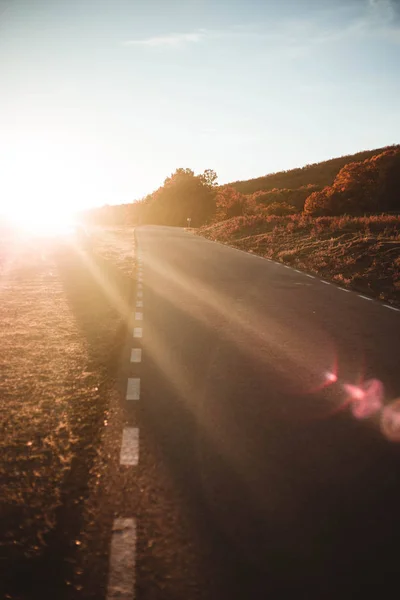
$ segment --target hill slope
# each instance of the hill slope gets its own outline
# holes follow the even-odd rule
[[[303,167],[271,174],[248,180],[238,181],[228,184],[243,194],[251,194],[259,190],[268,191],[278,188],[296,189],[308,185],[314,185],[321,188],[332,185],[337,174],[347,163],[363,161],[392,148],[399,148],[398,144],[372,150],[362,151],[352,155],[348,155],[309,165]]]

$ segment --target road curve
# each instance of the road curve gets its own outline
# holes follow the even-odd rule
[[[400,340],[400,312],[284,266],[206,240],[181,229],[147,226],[136,229],[137,246],[143,260],[143,310],[140,376],[140,460],[133,480],[143,496],[136,510],[138,533],[136,592],[138,599],[230,599],[299,597],[310,599],[364,598],[367,592],[385,598],[397,583],[400,524],[398,517],[400,494],[400,446],[388,440],[381,427],[382,409],[367,418],[362,418],[363,402],[371,399],[386,406],[400,396],[399,344]],[[125,488],[124,512],[129,510],[130,487]]]

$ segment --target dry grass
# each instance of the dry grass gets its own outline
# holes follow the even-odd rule
[[[199,233],[208,238],[218,241],[286,263],[344,285],[363,291],[383,300],[400,304],[400,217],[384,215],[358,218],[352,217],[328,217],[314,218],[301,215],[294,215],[287,217],[264,217],[256,215],[249,217],[238,217],[199,229]]]
[[[0,409],[3,416],[0,434],[1,524],[2,583],[6,585],[4,596],[19,598],[32,597],[27,589],[33,589],[35,576],[40,578],[40,561],[45,559],[63,561],[71,543],[79,535],[80,519],[87,492],[90,469],[96,452],[101,430],[107,420],[107,390],[112,385],[125,328],[125,315],[132,279],[119,271],[111,251],[111,235],[101,235],[100,230],[95,238],[93,252],[87,253],[51,242],[17,239],[3,235],[0,250],[0,333],[1,349]],[[17,592],[20,577],[25,577],[26,590]],[[128,269],[126,252],[126,273],[133,273],[133,265]],[[117,262],[123,260],[122,252]]]
[[[114,227],[112,228],[99,228],[95,229],[92,235],[92,239],[96,247],[96,253],[114,265],[117,270],[132,278],[135,267],[134,240],[134,228],[126,227]]]

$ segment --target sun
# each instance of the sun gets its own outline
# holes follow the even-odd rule
[[[41,237],[57,237],[67,235],[73,232],[76,224],[76,218],[73,212],[70,212],[64,209],[57,211],[46,208],[39,209],[33,211],[25,210],[23,212],[13,211],[9,211],[6,216],[8,221],[11,225],[25,234]]]
[[[31,235],[48,236],[57,236],[69,233],[74,226],[76,213],[83,208],[81,172],[76,169],[77,162],[84,164],[83,157],[63,140],[58,140],[36,133],[36,135],[25,135],[9,144],[9,151],[4,162],[4,171],[2,177],[2,193],[0,199],[0,214],[14,227]]]

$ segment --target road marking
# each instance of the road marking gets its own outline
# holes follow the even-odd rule
[[[315,279],[315,276],[309,275],[311,274],[306,274],[306,276],[312,279]]]
[[[385,307],[390,309],[394,311],[400,312],[400,309],[397,308],[393,306],[386,304],[384,304]]]
[[[331,285],[331,283],[323,280],[321,280],[321,284],[322,283],[326,285]]]
[[[344,292],[350,293],[349,292],[351,291],[345,288],[339,287],[338,288],[338,289]]]
[[[372,298],[364,296],[364,295],[359,294],[358,296],[363,299],[370,301],[372,301]]]
[[[139,400],[140,398],[140,378],[128,378],[127,386],[126,399],[127,400]]]
[[[143,292],[141,291],[137,291],[137,297],[141,298],[142,296],[143,298]]]
[[[142,350],[139,348],[133,348],[131,349],[131,353],[130,362],[133,363],[140,363],[142,359]]]
[[[120,464],[123,465],[137,466],[139,461],[139,429],[132,427],[124,427],[123,432],[120,456]]]
[[[142,321],[143,319],[143,313],[141,312],[135,312],[135,320],[138,321]]]
[[[299,269],[295,269],[294,268],[295,272],[302,274],[302,271],[298,270]]]
[[[136,300],[136,307],[138,308],[142,308],[143,306],[143,302],[142,300],[138,300],[137,302]]]
[[[115,519],[113,525],[111,541],[110,560],[108,585],[107,594],[107,600],[133,600],[135,592],[135,574],[136,552],[136,523],[134,519]]]
[[[138,290],[139,289],[143,289],[143,286],[141,282],[140,281],[137,285]]]
[[[140,327],[135,327],[133,330],[133,337],[136,338],[142,338],[143,333],[143,329]]]

